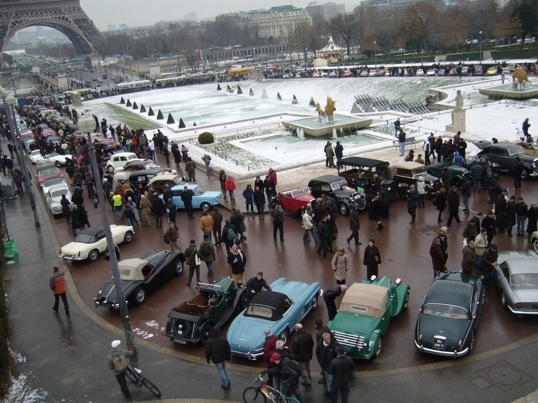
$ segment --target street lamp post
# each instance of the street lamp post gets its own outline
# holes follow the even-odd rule
[[[6,114],[8,118],[8,123],[10,127],[11,137],[13,144],[17,151],[17,156],[30,199],[30,203],[34,219],[35,228],[40,229],[40,223],[35,201],[31,185],[30,177],[26,159],[24,159],[20,142],[20,136],[14,110],[14,106],[17,102],[13,94],[7,94],[2,88],[2,96],[6,110]],[[9,105],[11,112],[7,110],[7,105]]]
[[[374,47],[374,60],[375,58],[374,69],[378,68],[377,67],[377,62],[376,45],[376,40],[373,41]]]
[[[89,150],[89,154],[99,203],[99,208],[105,232],[109,254],[112,274],[114,281],[116,292],[116,297],[119,304],[119,309],[124,329],[125,337],[129,350],[133,351],[135,350],[131,324],[128,309],[120,276],[117,258],[115,251],[115,246],[111,232],[108,216],[106,210],[106,203],[102,189],[102,184],[97,163],[94,146],[90,135],[96,130],[96,122],[89,112],[85,112],[79,117],[78,126],[82,132],[87,133],[87,138]]]
[[[480,29],[479,34],[479,61],[481,65],[482,63],[482,42],[481,38],[482,36],[482,32]]]

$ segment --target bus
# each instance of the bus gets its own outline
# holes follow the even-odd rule
[[[156,87],[161,88],[172,87],[177,86],[177,84],[184,78],[176,76],[175,76],[173,77],[169,77],[157,79],[155,81]]]
[[[119,93],[128,93],[140,91],[149,90],[151,89],[151,81],[149,80],[139,80],[141,81],[136,81],[128,82],[117,84],[117,86],[116,87]]]

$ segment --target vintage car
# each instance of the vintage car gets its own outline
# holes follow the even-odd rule
[[[456,165],[453,161],[453,157],[450,157],[441,162],[435,163],[428,165],[427,170],[428,173],[437,178],[441,178],[445,167],[448,171],[450,180],[449,185],[459,188],[461,185],[463,175],[467,172],[475,165],[479,163],[481,157],[470,157],[465,159],[463,165]],[[498,174],[500,171],[498,164],[494,163],[488,164],[492,169],[492,171]],[[485,156],[482,156],[487,160],[489,159]]]
[[[55,178],[49,179],[45,181],[41,184],[41,188],[44,194],[47,194],[50,187],[61,185],[69,186],[65,180],[63,176],[62,178]]]
[[[111,155],[109,159],[106,164],[106,171],[111,173],[120,168],[124,167],[128,162],[133,160],[142,161],[135,153],[131,152],[119,152]]]
[[[207,191],[201,186],[195,183],[187,183],[182,185],[176,185],[171,188],[173,197],[172,196],[173,202],[178,210],[186,208],[181,198],[185,185],[186,186],[193,191],[194,195],[192,200],[193,208],[200,209],[210,209],[214,206],[219,205],[223,198],[222,191]],[[162,193],[159,197],[163,198]]]
[[[126,299],[131,304],[141,304],[145,301],[147,294],[152,292],[172,278],[182,274],[184,268],[183,264],[185,259],[183,254],[177,251],[172,252],[168,250],[154,249],[144,254],[142,258],[125,259],[118,262],[122,288]],[[102,286],[94,299],[94,303],[95,307],[106,307],[115,309],[119,309],[119,304],[114,279],[112,278]]]
[[[334,335],[338,344],[346,350],[346,354],[355,359],[374,359],[378,357],[382,350],[383,337],[387,331],[391,318],[397,316],[408,307],[410,291],[410,286],[404,283],[398,278],[394,284],[388,277],[377,278],[373,276],[371,280],[366,280],[351,285],[344,294],[338,312],[332,321],[328,322],[328,327]]]
[[[159,167],[153,160],[149,159],[141,160],[135,160],[137,159],[129,161],[122,167],[116,169],[115,172],[126,171],[132,172],[135,171],[147,170],[156,168],[160,168]]]
[[[107,162],[110,158],[112,154],[124,151],[123,147],[112,139],[108,138],[106,139],[94,139],[93,143],[98,161],[103,162]]]
[[[62,155],[55,152],[47,154],[44,156],[38,153],[36,154],[34,150],[30,156],[32,163],[36,164],[40,164],[47,163],[55,165],[57,167],[65,166],[67,163],[67,161],[73,159],[72,155],[66,154],[67,155]]]
[[[51,164],[42,164],[38,166],[36,172],[36,177],[38,182],[40,186],[46,181],[53,178],[60,178],[64,179],[64,175],[55,165]]]
[[[213,328],[220,328],[242,311],[246,306],[244,295],[246,288],[238,288],[232,278],[224,278],[212,284],[206,283],[198,283],[200,293],[190,300],[183,302],[169,311],[166,327],[163,334],[173,341],[181,344],[192,343],[206,343]]]
[[[538,176],[538,159],[525,153],[525,149],[519,145],[508,143],[498,143],[494,144],[488,144],[476,155],[480,157],[484,155],[488,157],[490,162],[498,164],[501,172],[505,173],[512,174],[512,170],[516,157],[520,158],[523,164],[523,170],[521,175],[522,179],[527,179],[530,177]]]
[[[535,252],[538,253],[538,231],[534,231],[531,235],[531,241],[533,244]]]
[[[276,197],[279,201],[284,211],[294,214],[299,213],[314,199],[308,187],[302,187],[278,193]]]
[[[426,189],[426,198],[430,198],[437,193],[440,186],[440,182],[438,178],[427,173],[425,165],[411,161],[400,161],[392,163],[389,167],[389,179],[392,179],[393,183],[391,186],[396,186],[407,191],[411,184],[416,184],[420,175],[424,178]]]
[[[53,216],[59,215],[63,213],[63,211],[61,203],[62,195],[66,195],[67,200],[71,201],[71,194],[69,185],[65,182],[62,184],[55,185],[47,188],[47,192],[44,192],[49,208]]]
[[[320,282],[309,283],[298,281],[291,281],[284,278],[279,278],[270,285],[272,291],[265,291],[259,292],[251,299],[247,308],[234,319],[229,328],[226,336],[233,354],[253,360],[263,357],[263,347],[265,338],[264,331],[266,329],[279,336],[281,340],[286,341],[297,323],[301,322],[308,314],[312,310],[318,306],[318,298],[322,293]]]
[[[121,171],[114,173],[113,182],[114,189],[115,188],[122,185],[128,180],[133,189],[137,187],[139,183],[145,188],[151,180],[161,174],[170,172],[171,168],[161,167],[151,169],[136,171]]]
[[[343,215],[348,215],[352,202],[353,198],[356,194],[356,190],[348,186],[346,179],[343,178],[337,175],[322,175],[324,176],[319,176],[310,180],[308,186],[310,188],[312,196],[318,198],[325,194],[334,199],[337,204],[338,211]]]
[[[168,173],[164,172],[153,178],[151,178],[148,184],[154,191],[161,195],[167,183],[171,188],[177,185],[185,184],[187,181],[185,178],[174,173]]]
[[[32,164],[37,164],[37,162],[43,160],[43,157],[40,149],[35,149],[31,151],[28,156]]]
[[[347,157],[340,160],[340,167],[338,171],[338,175],[346,179],[349,186],[353,188],[357,187],[356,181],[361,173],[363,173],[366,180],[371,180],[374,174],[377,174],[384,179],[387,175],[387,170],[389,163],[385,161],[375,159],[360,157]]]
[[[104,252],[107,246],[105,231],[103,228],[93,227],[81,230],[74,240],[61,248],[59,252],[59,256],[67,260],[73,260],[80,261],[85,260],[94,261],[98,258],[99,254]],[[134,239],[134,230],[132,226],[120,225],[110,225],[110,229],[112,233],[114,244],[129,243]]]
[[[471,352],[474,346],[475,336],[481,309],[485,299],[485,288],[480,278],[470,274],[457,272],[447,272],[435,278],[431,284],[426,294],[418,316],[415,331],[415,350],[419,352],[455,358],[461,357]]]
[[[530,250],[528,251],[521,251],[500,252],[498,258],[494,276],[501,292],[501,297],[502,305],[516,315],[538,315],[538,254]]]

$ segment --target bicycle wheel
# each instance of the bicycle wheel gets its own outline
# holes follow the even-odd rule
[[[259,388],[255,387],[249,387],[244,390],[243,395],[243,400],[245,403],[258,402],[262,402],[266,403],[266,398],[264,394],[260,392]]]
[[[280,400],[284,403],[302,403],[299,400],[294,397],[282,397],[282,400]]]
[[[134,383],[138,383],[138,376],[135,372],[131,367],[127,367],[125,373],[126,377],[132,382]]]
[[[148,379],[146,378],[142,378],[141,380],[141,384],[151,391],[151,393],[155,396],[159,398],[161,397],[161,393],[159,389]]]

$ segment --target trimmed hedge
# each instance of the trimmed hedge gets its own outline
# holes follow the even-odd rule
[[[198,142],[201,144],[211,144],[215,142],[215,140],[213,134],[209,132],[202,132],[198,137]]]

